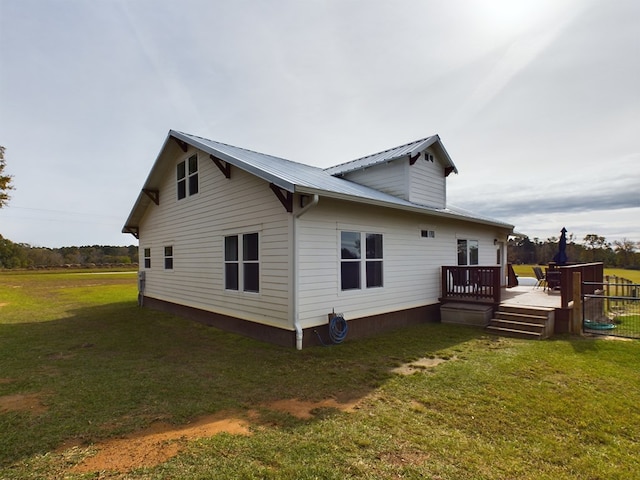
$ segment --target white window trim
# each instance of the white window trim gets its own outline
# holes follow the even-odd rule
[[[177,202],[189,201],[187,200],[193,197],[196,197],[200,194],[201,166],[200,158],[198,152],[189,153],[177,162],[174,168],[176,175],[175,184],[176,188],[176,192],[175,198]],[[178,190],[178,185],[179,181],[177,177],[177,168],[181,163],[185,163],[185,175],[184,179],[185,183],[185,197],[179,199]],[[189,183],[190,177],[197,174],[198,191],[195,193],[190,193]],[[197,168],[195,173],[189,174],[189,159],[195,156],[196,158]]]
[[[142,252],[143,250],[143,260],[142,265],[144,270],[148,270],[152,268],[153,262],[152,264],[151,257],[152,249],[149,245],[149,247],[143,247]],[[146,253],[147,249],[149,251],[149,255],[147,258]],[[147,268],[146,261],[149,260],[149,265]]]
[[[352,226],[339,224],[337,231],[337,287],[339,295],[367,294],[378,293],[385,288],[385,232],[377,228],[371,228],[359,226],[354,227]],[[369,261],[379,261],[382,265],[382,286],[366,287],[366,265],[367,261],[366,254],[366,234],[377,234],[382,235],[383,241],[383,250],[381,259],[369,259]],[[352,232],[360,234],[361,247],[360,258],[357,260],[342,259],[341,251],[342,247],[342,232]],[[360,287],[346,290],[342,290],[342,276],[341,269],[343,261],[350,262],[360,262]]]
[[[480,264],[480,242],[478,239],[471,236],[465,236],[459,235],[461,236],[456,236],[456,263],[461,266],[476,266]],[[458,241],[463,240],[467,242],[466,257],[466,264],[462,265],[458,264]],[[471,242],[475,242],[477,246],[478,259],[478,263],[474,264],[470,263],[470,257],[471,251],[469,243]]]
[[[263,286],[262,279],[262,233],[260,229],[250,229],[246,229],[223,232],[222,241],[223,279],[223,292],[233,295],[250,295],[257,296],[261,295]],[[251,260],[243,261],[243,236],[257,233],[258,237],[258,261]],[[247,263],[258,264],[258,291],[252,291],[244,290],[244,271],[243,266]],[[226,264],[238,264],[238,289],[228,289],[226,286]],[[238,237],[237,249],[238,247],[237,257],[237,261],[227,261],[225,256],[226,252],[226,245],[225,247],[226,238],[233,236]]]
[[[164,272],[174,272],[175,268],[175,264],[176,252],[175,244],[172,242],[168,242],[163,244],[162,249],[162,267]],[[171,257],[171,268],[166,268],[166,260]],[[165,248],[171,247],[171,256],[166,256]]]

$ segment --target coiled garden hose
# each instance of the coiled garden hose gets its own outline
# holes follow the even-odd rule
[[[348,325],[346,321],[342,315],[335,315],[330,319],[329,324],[329,338],[333,344],[338,344],[342,343],[345,339],[347,335],[348,331]],[[314,329],[314,332],[323,346],[329,346],[323,340],[317,330]]]
[[[329,335],[331,340],[334,344],[338,344],[343,342],[347,336],[348,330],[348,324],[342,315],[337,315],[332,317],[329,323]]]

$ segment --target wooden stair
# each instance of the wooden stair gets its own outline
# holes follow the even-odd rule
[[[538,339],[544,339],[550,337],[554,331],[555,308],[536,307],[501,304],[486,328],[488,332],[498,335],[521,338]]]

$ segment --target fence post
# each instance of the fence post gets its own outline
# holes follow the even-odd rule
[[[575,334],[582,335],[582,291],[581,286],[582,281],[581,274],[578,270],[578,272],[573,272],[573,303],[572,320],[571,333]]]

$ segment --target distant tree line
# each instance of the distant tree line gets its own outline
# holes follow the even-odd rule
[[[618,268],[640,269],[640,242],[636,242],[625,239],[621,241],[608,242],[605,237],[594,234],[588,234],[578,244],[573,234],[568,234],[566,251],[569,262],[573,263],[577,262],[582,263],[603,262],[605,267]],[[552,260],[559,247],[559,238],[553,237],[543,240],[536,238],[532,240],[525,236],[516,236],[508,241],[508,259],[510,263],[519,264],[546,264]]]
[[[82,266],[86,267],[120,265],[130,265],[138,262],[138,247],[134,245],[126,246],[107,246],[97,245],[76,247],[76,246],[56,248],[36,247],[22,243],[14,243],[0,235],[0,268],[10,269],[25,268],[77,267]]]

